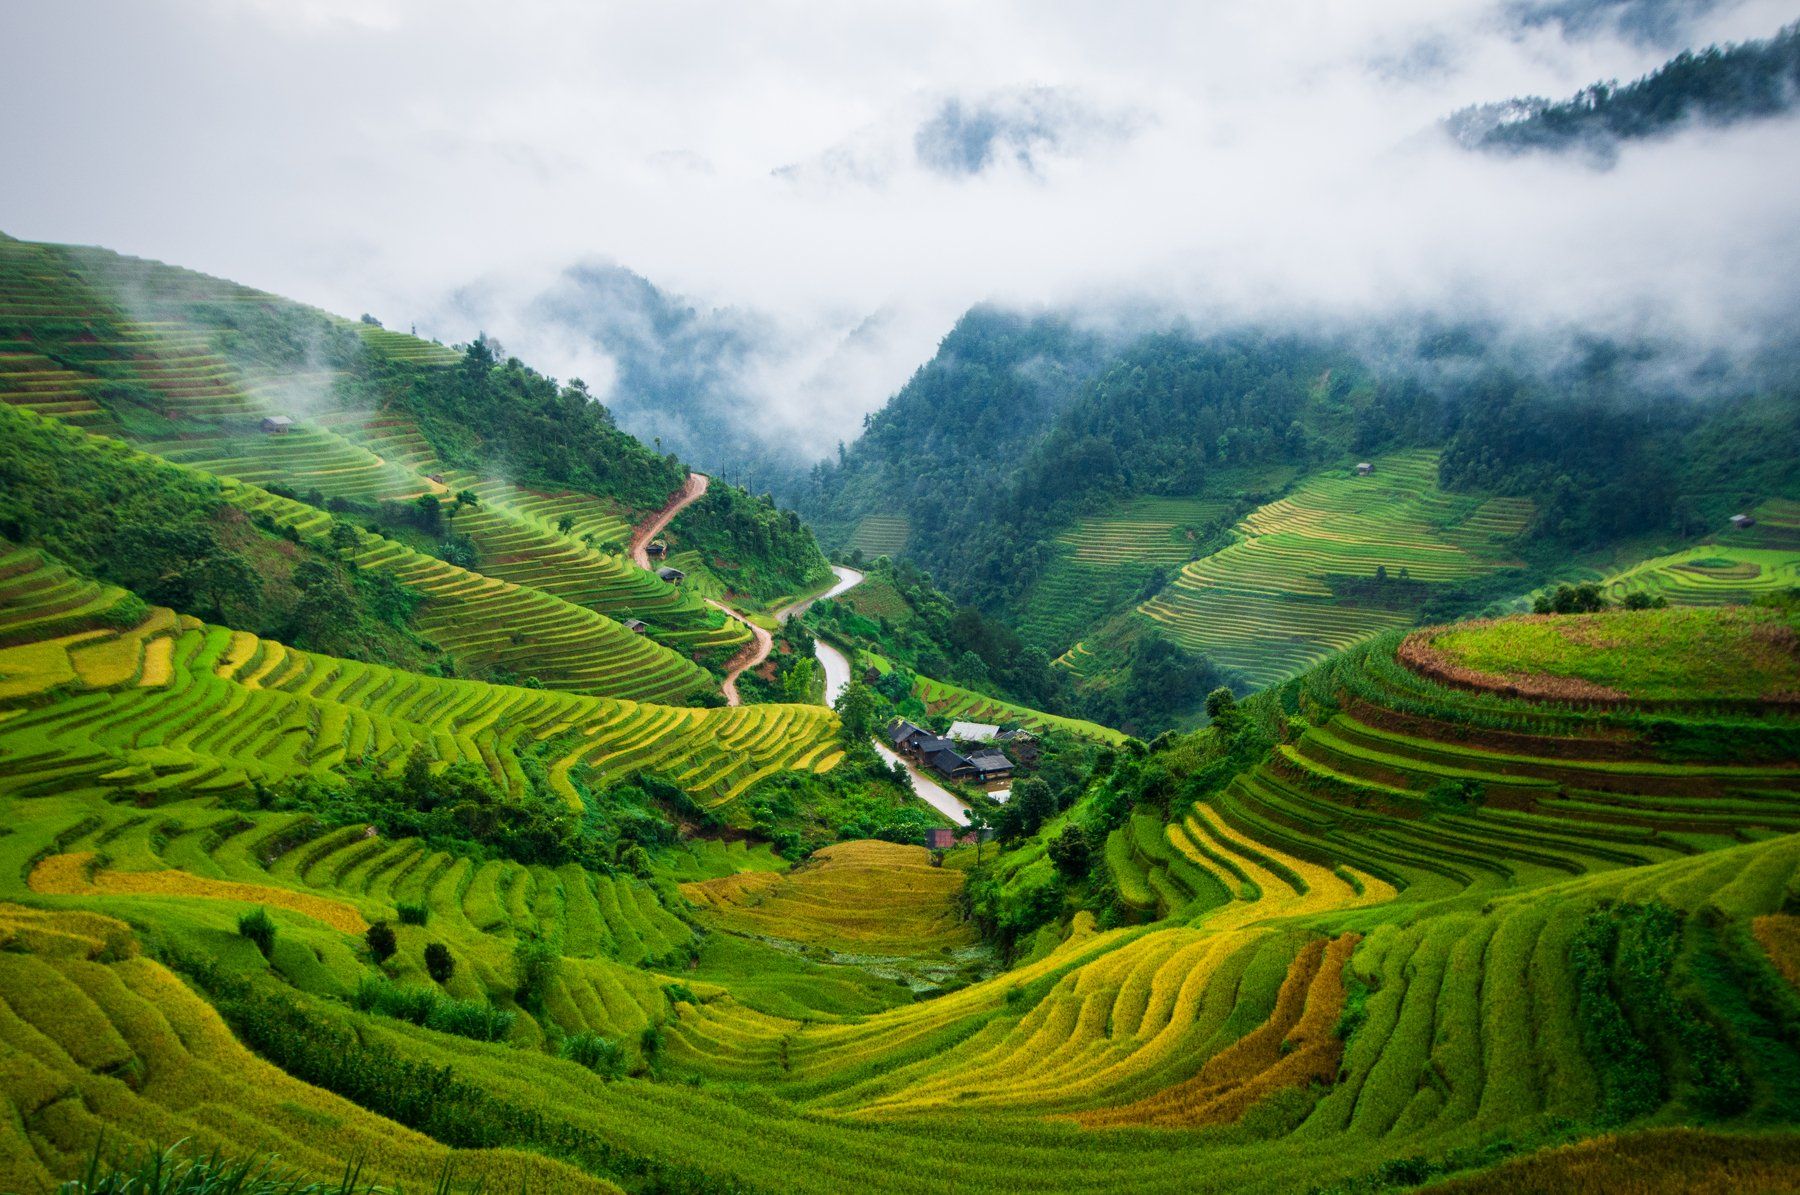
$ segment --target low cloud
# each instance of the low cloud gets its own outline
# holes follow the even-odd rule
[[[455,342],[485,328],[547,373],[582,377],[623,403],[627,370],[586,313],[543,305],[583,263],[615,262],[754,338],[708,386],[764,411],[763,427],[807,456],[827,453],[913,372],[960,313],[977,302],[1154,313],[1199,322],[1481,318],[1530,334],[1574,326],[1740,354],[1792,335],[1800,301],[1800,125],[1792,120],[1686,132],[1623,150],[1608,172],[1551,156],[1502,160],[1466,153],[1441,128],[1447,113],[1512,96],[1564,96],[1595,80],[1643,75],[1679,44],[1768,36],[1793,12],[1762,0],[1690,5],[1464,0],[1274,0],[1238,5],[1052,3],[740,6],[706,1],[647,7],[389,0],[376,8],[314,0],[299,9],[166,0],[74,7],[44,1],[0,15],[17,63],[0,82],[0,150],[31,167],[0,180],[0,229],[25,237],[90,242],[169,260]]]

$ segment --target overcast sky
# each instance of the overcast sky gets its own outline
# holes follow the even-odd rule
[[[848,430],[923,361],[960,311],[985,298],[1029,306],[1149,301],[1214,319],[1466,307],[1530,323],[1580,319],[1604,330],[1658,328],[1732,344],[1793,313],[1800,258],[1800,125],[1793,120],[1689,134],[1628,150],[1609,171],[1571,160],[1500,160],[1461,152],[1434,130],[1439,117],[1468,104],[1527,94],[1562,96],[1595,79],[1640,75],[1677,47],[1596,24],[1520,21],[1523,0],[1247,0],[1200,3],[913,0],[891,4],[670,0],[640,4],[428,0],[5,0],[0,15],[8,66],[0,74],[0,230],[27,238],[92,243],[173,262],[451,341],[471,336],[473,316],[546,371],[607,386],[608,363],[589,346],[523,319],[526,302],[576,261],[614,260],[700,305],[751,308],[780,322],[784,342],[752,380],[773,411],[825,442]],[[1681,45],[1768,35],[1798,15],[1790,2],[1652,5],[1694,16],[1673,34]],[[986,158],[957,155],[995,120],[1011,131]]]

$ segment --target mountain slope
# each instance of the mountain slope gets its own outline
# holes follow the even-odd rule
[[[20,1058],[5,1090],[17,1124],[0,1164],[10,1187],[73,1172],[103,1127],[116,1141],[160,1143],[172,1132],[250,1152],[294,1134],[296,1162],[320,1167],[344,1132],[385,1136],[368,1173],[395,1178],[450,1159],[457,1173],[564,1183],[514,1151],[554,1146],[562,1165],[630,1186],[1012,1190],[1046,1174],[1096,1191],[1372,1189],[1454,1175],[1478,1183],[1568,1163],[1567,1143],[1606,1184],[1655,1155],[1670,1190],[1752,1173],[1790,1186],[1800,1027],[1788,912],[1800,870],[1800,772],[1794,767],[1793,656],[1768,657],[1766,627],[1792,628],[1792,615],[1768,609],[1722,619],[1676,611],[1625,612],[1646,645],[1626,678],[1583,616],[1535,618],[1379,642],[1231,710],[1206,732],[1111,752],[1040,836],[928,862],[917,849],[870,843],[783,879],[721,854],[680,864],[704,938],[668,911],[672,888],[574,865],[467,856],[350,822],[333,831],[289,810],[227,804],[166,772],[154,806],[109,798],[105,764],[15,746],[96,701],[92,688],[13,694],[0,729],[4,869],[0,911],[4,1039]],[[979,949],[950,913],[965,876],[976,924],[1012,956],[1009,970],[927,1000],[879,995],[874,976]],[[1559,680],[1627,687],[1585,710],[1437,669],[1445,653],[1513,675],[1546,667],[1517,629],[1560,633],[1583,650],[1547,661]],[[1696,645],[1736,678],[1729,661],[1761,653],[1775,699],[1699,675],[1674,705],[1629,688]],[[598,700],[439,681],[457,709],[509,702],[540,727],[607,708]],[[184,1099],[220,1067],[270,1067],[229,1116]],[[202,642],[188,684],[239,665],[229,637],[183,623],[159,634]],[[112,639],[0,649],[0,672],[59,653],[90,674]],[[1074,826],[1105,847],[1065,877],[1046,847]],[[112,692],[115,716],[165,700],[155,678]],[[259,907],[275,926],[266,950],[232,926]],[[395,928],[393,953],[369,954],[361,925]],[[456,964],[441,982],[427,972],[425,948],[437,943]],[[557,942],[553,966],[529,947]],[[302,692],[277,682],[262,701]]]

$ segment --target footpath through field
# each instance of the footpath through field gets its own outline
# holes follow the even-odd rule
[[[873,743],[877,754],[891,765],[897,763],[903,766],[911,779],[915,794],[959,825],[967,825],[969,818],[968,807],[952,793],[927,776],[910,761],[904,759],[878,740]],[[851,677],[851,665],[844,653],[821,638],[815,637],[814,652],[822,667],[825,678],[825,704],[832,705],[848,685]],[[861,583],[864,577],[861,572],[840,566],[832,566],[839,582],[820,596],[782,610],[783,618],[802,611],[820,598],[837,596]]]

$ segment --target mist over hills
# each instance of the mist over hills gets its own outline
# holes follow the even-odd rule
[[[1343,0],[623,5],[465,0],[25,0],[1,7],[0,346],[0,1189],[64,1195],[550,1193],[1260,1195],[1789,1193],[1800,1189],[1800,134],[1791,0]]]

